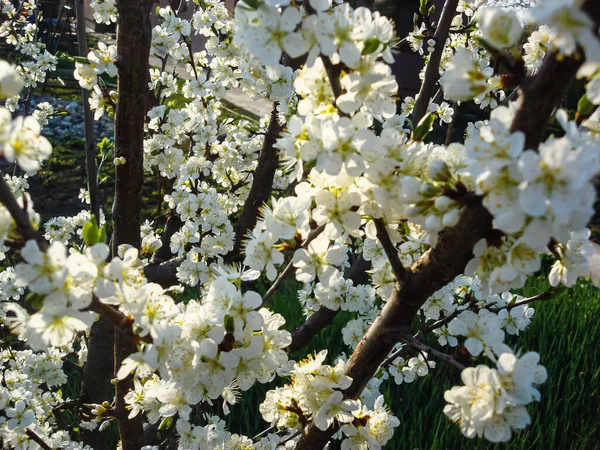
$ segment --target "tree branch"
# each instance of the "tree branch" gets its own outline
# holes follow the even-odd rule
[[[51,446],[41,439],[42,438],[30,428],[26,428],[26,435],[35,442],[44,450],[53,450]]]
[[[385,224],[381,218],[374,219],[377,233],[377,237],[382,246],[387,257],[391,265],[394,274],[399,282],[403,281],[406,276],[406,270],[402,264],[398,255],[398,252],[391,240],[386,228]]]
[[[452,356],[439,351],[419,341],[415,338],[409,335],[408,336],[404,336],[400,339],[404,342],[409,346],[418,350],[424,351],[436,358],[445,362],[452,365],[460,370],[463,370],[467,367],[458,361]]]
[[[96,296],[94,296],[88,310],[96,313],[110,321],[115,327],[118,330],[135,343],[136,343],[142,340],[146,342],[151,342],[150,336],[141,337],[133,332],[132,326],[134,323],[134,318],[127,316],[117,309],[100,301]]]
[[[433,38],[436,43],[433,51],[430,56],[425,72],[424,80],[416,100],[411,119],[414,126],[425,116],[437,82],[439,78],[440,65],[452,21],[455,15],[459,0],[446,0],[438,23]]]
[[[430,332],[443,326],[449,323],[450,322],[462,312],[466,310],[467,309],[463,309],[461,310],[457,309],[447,316],[422,329],[422,333],[424,334]]]
[[[253,181],[251,189],[243,209],[234,227],[236,237],[234,247],[229,254],[234,257],[240,254],[243,240],[247,232],[253,228],[256,224],[260,207],[269,200],[271,194],[275,173],[279,163],[279,158],[277,150],[274,146],[281,131],[281,127],[278,121],[277,106],[277,102],[273,107],[263,146],[260,152],[258,163],[253,175]]]
[[[114,226],[111,245],[112,254],[116,256],[119,245],[129,244],[140,249],[141,241],[141,231],[142,187],[144,178],[143,163],[143,152],[144,130],[148,94],[149,60],[152,27],[150,21],[150,14],[153,0],[117,0],[118,19],[117,38],[118,96],[115,119],[115,157],[124,157],[126,163],[115,167],[115,197],[113,205]],[[123,450],[139,450],[143,445],[143,419],[141,414],[129,420],[124,396],[133,388],[133,377],[129,376],[117,383],[115,390],[115,415],[119,429]],[[135,341],[116,328],[114,334],[114,374],[119,369],[123,360],[137,350]]]
[[[543,300],[549,300],[553,298],[553,289],[548,289],[548,290],[528,298],[525,298],[517,302],[510,304],[505,307],[500,307],[488,308],[489,311],[496,313],[504,309],[509,311],[516,307]]]
[[[4,173],[0,170],[0,203],[4,204],[17,226],[17,230],[23,237],[25,241],[33,239],[37,241],[41,250],[44,251],[48,248],[48,244],[40,232],[34,229],[30,221],[26,208],[21,207],[11,190],[4,177]]]
[[[173,257],[170,246],[172,236],[183,226],[183,223],[175,211],[171,210],[168,215],[164,230],[161,236],[161,246],[153,255],[149,265],[156,265],[167,261]]]
[[[185,256],[179,256],[158,264],[150,264],[144,267],[144,274],[150,283],[151,282],[157,283],[164,287],[170,287],[178,282],[176,275],[177,269],[185,259]]]
[[[81,88],[84,121],[85,139],[86,173],[88,180],[88,189],[90,197],[90,210],[100,224],[100,205],[98,187],[96,157],[96,148],[95,144],[92,112],[89,103],[89,90]],[[78,51],[81,57],[87,57],[88,51],[86,35],[85,17],[83,0],[76,0],[75,3],[77,30]]]

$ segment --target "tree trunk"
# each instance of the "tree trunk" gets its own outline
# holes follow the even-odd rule
[[[149,75],[149,54],[151,39],[150,13],[153,0],[117,0],[118,17],[117,40],[118,96],[115,119],[115,157],[125,157],[125,163],[115,167],[116,183],[113,210],[114,225],[111,243],[112,254],[116,256],[119,245],[128,244],[139,248],[141,244],[141,219],[143,172],[143,145]],[[139,415],[133,419],[129,419],[124,400],[125,394],[134,387],[130,376],[116,384],[116,402],[115,409],[123,450],[139,450],[143,444],[143,417]],[[119,331],[115,330],[114,353],[116,371],[124,359],[137,349],[131,339]]]

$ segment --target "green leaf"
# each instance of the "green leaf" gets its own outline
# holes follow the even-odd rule
[[[428,9],[427,14],[427,16],[430,16],[434,14],[436,8],[435,5],[433,5]]]
[[[160,424],[158,428],[158,430],[165,430],[170,428],[172,424],[173,420],[173,418],[172,417],[168,417],[164,419],[163,419]]]
[[[586,94],[585,94],[579,99],[577,107],[577,111],[580,115],[585,117],[589,116],[593,112],[595,105],[589,101],[589,100]]]
[[[428,0],[420,0],[419,12],[424,16],[426,15]]]
[[[412,140],[417,141],[423,141],[430,131],[435,121],[437,116],[433,113],[429,113],[424,117],[421,120],[413,131],[411,137]]]
[[[264,2],[261,0],[243,0],[245,1],[239,3],[238,5],[243,8],[247,10],[255,10],[259,8]]]
[[[98,147],[99,157],[102,157],[104,153],[110,150],[112,142],[106,137],[105,137],[98,143]]]
[[[90,63],[87,57],[77,56],[71,56],[71,60],[74,62],[77,62],[85,65],[89,65]]]
[[[366,41],[365,40],[365,45],[363,50],[362,53],[363,55],[367,55],[371,54],[377,50],[380,46],[380,41],[376,38],[371,38]]]
[[[100,238],[99,242],[107,243],[108,242],[107,237],[106,228],[104,227],[100,227]]]
[[[228,315],[225,315],[224,321],[225,329],[227,333],[233,333],[234,331],[234,319],[231,315],[227,314]]]
[[[82,229],[83,238],[85,243],[88,247],[92,246],[100,242],[106,243],[107,238],[106,233],[104,227],[99,227],[96,219],[93,214],[91,220],[85,223]]]
[[[42,308],[44,300],[45,297],[39,294],[33,293],[34,292],[29,292],[26,297],[27,302],[32,306],[34,310],[38,310]]]

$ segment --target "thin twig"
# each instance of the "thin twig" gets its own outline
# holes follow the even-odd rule
[[[525,298],[515,303],[509,304],[504,307],[500,307],[488,308],[489,311],[496,313],[504,309],[510,310],[516,307],[528,304],[536,301],[543,300],[548,300],[553,298],[553,289],[549,289],[541,293],[528,298]]]
[[[277,429],[277,426],[275,425],[272,426],[264,430],[252,438],[252,441],[255,441],[260,438]]]
[[[422,333],[423,334],[430,332],[447,324],[455,318],[462,312],[467,309],[459,309],[457,308],[449,315],[439,320],[428,326],[423,328]]]
[[[391,240],[386,228],[385,224],[381,218],[378,218],[374,220],[376,228],[377,236],[391,265],[394,274],[399,282],[403,281],[406,277],[406,270],[399,259],[398,252]]]
[[[292,440],[294,439],[302,433],[302,430],[298,430],[298,431],[287,438],[283,441],[279,443],[280,445],[283,444],[287,443],[287,442]]]
[[[386,368],[393,363],[393,361],[402,355],[407,353],[407,349],[404,345],[402,347],[393,352],[392,354],[381,363],[380,367],[385,369]]]
[[[292,272],[294,268],[293,264],[293,260],[291,260],[275,281],[272,286],[268,289],[267,293],[263,296],[263,300],[261,304],[257,310],[265,306],[277,291],[285,280]],[[302,242],[301,248],[306,248],[310,242],[312,242],[324,229],[326,225],[320,225],[309,233],[307,237],[303,243]]]
[[[436,84],[439,78],[439,70],[442,57],[451,24],[456,12],[459,0],[446,0],[435,32],[433,38],[436,43],[433,51],[430,56],[425,72],[425,76],[414,107],[411,119],[415,127],[426,113]]]
[[[44,450],[53,450],[52,447],[42,440],[40,436],[35,433],[32,429],[28,428],[26,430],[26,435],[35,442]]]
[[[38,243],[39,247],[44,252],[47,248],[47,243],[44,239],[41,233],[34,229],[30,221],[26,208],[22,208],[18,203],[4,177],[4,173],[0,170],[0,203],[4,204],[14,220],[17,226],[17,229],[25,240],[35,239]]]
[[[459,362],[452,356],[439,351],[419,341],[413,337],[404,335],[400,338],[408,345],[418,350],[425,351],[437,359],[444,361],[452,365],[461,370],[465,370],[466,366]]]
[[[117,309],[109,305],[103,303],[94,295],[92,301],[88,309],[91,311],[97,313],[111,322],[115,325],[115,327],[134,342],[144,341],[149,343],[152,342],[152,338],[148,335],[144,336],[143,337],[135,334],[132,327],[134,323],[134,318],[127,316]]]

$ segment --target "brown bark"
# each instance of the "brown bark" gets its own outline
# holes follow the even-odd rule
[[[411,119],[414,126],[416,126],[426,113],[436,85],[440,76],[439,72],[441,60],[451,24],[453,18],[454,18],[458,4],[458,0],[446,0],[438,23],[433,38],[436,42],[434,50],[430,56],[425,72],[425,76],[418,95],[413,111]]]
[[[148,93],[149,67],[149,53],[151,37],[151,26],[149,16],[152,0],[118,0],[117,5],[119,16],[117,38],[118,96],[115,118],[115,157],[125,157],[126,163],[115,167],[116,183],[113,210],[114,225],[111,253],[116,256],[119,244],[127,243],[139,248],[141,241],[140,229],[141,219],[143,173],[143,153],[144,125],[146,114],[146,100]]]
[[[169,260],[173,257],[170,246],[171,237],[183,226],[183,223],[175,211],[171,210],[168,215],[164,230],[161,236],[161,246],[154,254],[149,264],[159,264]]]
[[[144,269],[144,274],[150,283],[151,282],[157,283],[164,287],[172,286],[178,282],[176,277],[177,269],[185,259],[185,256],[179,256],[160,263],[147,265]]]
[[[111,402],[114,397],[113,387],[111,381],[114,375],[113,367],[114,363],[113,353],[114,349],[114,325],[104,317],[100,317],[92,326],[88,342],[88,357],[84,367],[83,374],[81,398],[83,402],[100,404],[105,401]],[[110,427],[103,431],[96,430],[92,431],[82,430],[81,437],[83,442],[97,450],[109,450],[108,442],[110,431]]]
[[[88,189],[90,197],[90,208],[91,212],[96,218],[99,224],[100,220],[100,207],[97,177],[96,150],[94,135],[94,122],[91,110],[89,104],[89,90],[81,88],[84,120],[86,157],[86,172],[88,180]],[[79,56],[87,57],[88,51],[86,35],[85,17],[83,0],[77,0],[75,4],[77,23],[77,35]]]
[[[112,254],[116,256],[120,244],[129,244],[139,248],[141,243],[141,235],[140,231],[142,202],[144,125],[146,114],[146,101],[148,93],[149,67],[149,55],[151,36],[150,12],[153,0],[117,0],[118,18],[117,40],[118,96],[115,119],[115,157],[125,157],[126,163],[115,168],[116,178],[115,197],[113,207],[114,228],[111,243]],[[134,387],[130,376],[116,384],[115,415],[117,419],[123,450],[139,450],[143,444],[143,417],[139,415],[133,419],[129,419],[124,400],[125,394]],[[136,350],[136,346],[132,338],[114,328],[114,370],[118,370],[124,358]]]
[[[243,240],[247,232],[253,228],[256,224],[260,208],[264,203],[268,201],[271,195],[275,173],[279,163],[279,158],[277,150],[274,146],[281,130],[280,126],[277,119],[277,105],[275,104],[271,113],[270,120],[261,152],[259,157],[258,164],[253,174],[253,182],[250,192],[243,209],[237,221],[234,226],[234,230],[236,235],[234,247],[230,254],[233,258],[237,258],[242,247]]]

